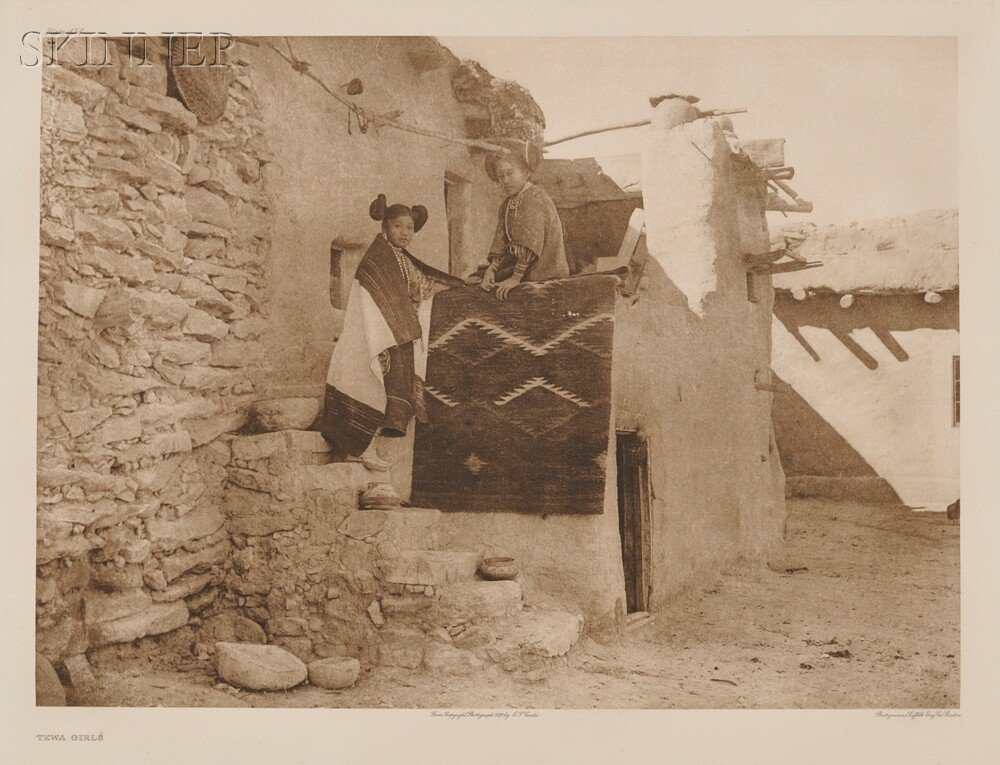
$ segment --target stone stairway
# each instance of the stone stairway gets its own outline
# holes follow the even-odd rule
[[[369,611],[382,639],[375,660],[385,666],[464,674],[495,663],[510,671],[527,670],[538,672],[546,659],[566,654],[582,634],[583,617],[560,610],[540,610],[525,604],[520,584],[516,581],[485,581],[476,577],[482,557],[478,552],[443,549],[440,525],[447,522],[447,515],[433,509],[403,508],[395,510],[359,510],[346,518],[339,531],[354,535],[363,526],[366,534],[378,526],[389,554],[377,566],[378,593]]]
[[[519,581],[483,581],[476,574],[487,544],[480,549],[456,549],[448,541],[449,515],[434,509],[361,510],[357,500],[369,482],[383,478],[355,463],[329,462],[313,432],[287,431],[280,433],[243,437],[232,448],[240,461],[233,466],[226,511],[228,528],[238,550],[230,577],[231,589],[244,593],[245,615],[262,623],[270,639],[306,661],[343,652],[382,666],[466,674],[495,664],[511,671],[543,672],[547,662],[568,652],[582,632],[582,616],[525,602]]]

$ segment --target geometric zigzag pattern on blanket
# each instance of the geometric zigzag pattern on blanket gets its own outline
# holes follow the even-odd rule
[[[618,280],[611,276],[590,276],[526,285],[512,292],[504,302],[475,287],[453,288],[434,296],[425,391],[430,425],[416,425],[412,500],[415,504],[456,511],[543,513],[603,513],[604,469],[610,426],[611,365],[614,309]]]

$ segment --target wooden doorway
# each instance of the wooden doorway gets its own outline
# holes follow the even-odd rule
[[[635,431],[618,431],[616,441],[617,481],[620,532],[626,596],[627,614],[648,610],[650,566],[650,532],[648,451],[646,442],[642,435]]]

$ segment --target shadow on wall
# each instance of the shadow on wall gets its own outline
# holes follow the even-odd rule
[[[776,397],[775,408],[780,407],[780,413],[773,417],[774,432],[786,478],[786,496],[821,496],[834,498],[875,500],[900,505],[902,500],[886,479],[881,477],[856,449],[800,395],[790,387]],[[784,382],[773,371],[771,376],[775,382]],[[818,466],[822,466],[822,474],[817,474]]]
[[[815,361],[821,361],[818,351],[802,336],[801,327],[806,326],[828,330],[855,355],[862,364],[873,370],[878,367],[878,361],[851,337],[850,333],[860,329],[869,329],[885,346],[898,362],[909,361],[907,350],[889,333],[913,331],[920,329],[958,329],[957,296],[953,293],[944,293],[942,302],[934,305],[926,303],[920,294],[884,295],[857,295],[851,308],[840,308],[840,295],[831,293],[815,295],[801,301],[796,300],[787,293],[779,293],[775,296],[774,315]]]
[[[803,336],[802,327],[827,330],[850,351],[860,364],[872,371],[879,369],[879,361],[852,338],[851,333],[866,329],[884,345],[896,362],[916,365],[906,379],[919,380],[927,358],[920,356],[910,359],[916,348],[906,349],[905,333],[921,330],[958,330],[958,292],[943,293],[941,303],[929,304],[917,293],[893,295],[856,295],[852,306],[842,309],[839,294],[823,293],[798,302],[787,291],[775,295],[774,315],[816,363],[837,363],[832,359],[822,359],[818,350]],[[790,389],[776,398],[773,419],[776,437],[787,479],[788,496],[823,496],[887,502],[903,502],[886,478],[879,475],[857,450],[798,393]],[[827,374],[837,375],[837,366],[831,366]]]
[[[611,257],[617,254],[627,231],[630,218],[634,210],[642,206],[642,198],[623,199],[590,203],[571,207],[560,207],[558,211],[563,226],[566,252],[571,274],[593,270],[598,258]]]

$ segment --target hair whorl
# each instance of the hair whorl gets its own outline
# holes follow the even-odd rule
[[[371,204],[369,210],[370,217],[374,220],[383,221],[386,209],[386,203],[387,199],[385,194],[379,194],[375,200]]]
[[[428,220],[428,212],[425,206],[421,205],[415,205],[410,208],[412,212],[412,216],[414,220],[414,233],[420,230]]]

